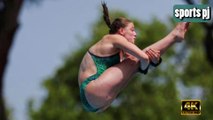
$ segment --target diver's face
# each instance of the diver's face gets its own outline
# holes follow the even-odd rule
[[[129,22],[125,28],[120,28],[122,29],[121,32],[122,30],[121,35],[125,37],[129,42],[134,43],[136,38],[136,34],[135,30],[134,25],[131,21],[130,24]]]

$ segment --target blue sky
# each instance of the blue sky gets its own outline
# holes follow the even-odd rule
[[[35,99],[38,106],[39,106],[40,102],[47,92],[42,88],[41,84],[44,79],[54,74],[54,73],[59,66],[63,64],[63,60],[66,55],[78,48],[82,46],[80,41],[78,41],[77,36],[79,35],[85,38],[89,36],[90,32],[90,28],[95,20],[100,16],[100,0],[80,0],[76,1],[68,0],[45,0],[39,6],[23,7],[20,17],[20,23],[21,25],[16,35],[15,41],[11,50],[9,58],[9,62],[4,80],[4,95],[8,106],[12,108],[13,110],[15,120],[27,120],[27,113],[26,109],[28,100],[31,98]],[[165,0],[161,1],[157,0],[151,0],[147,1],[135,0],[133,2],[129,0],[106,0],[109,9],[120,10],[127,13],[130,17],[138,18],[139,20],[148,22],[154,15],[161,20],[166,22],[168,16],[172,16],[173,4],[183,4],[182,0]]]

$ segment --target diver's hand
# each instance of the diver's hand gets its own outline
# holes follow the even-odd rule
[[[149,57],[150,61],[151,61],[155,64],[159,63],[160,59],[160,51],[159,50],[149,49],[145,52]]]

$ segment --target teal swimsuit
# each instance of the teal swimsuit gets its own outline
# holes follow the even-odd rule
[[[119,63],[120,61],[120,57],[119,53],[110,56],[104,57],[97,56],[92,53],[88,51],[88,52],[91,56],[96,66],[97,70],[96,74],[92,75],[85,80],[84,80],[80,86],[80,95],[83,106],[87,111],[95,112],[99,110],[101,108],[95,108],[90,105],[87,100],[85,94],[85,89],[87,85],[88,84],[93,80],[97,79],[105,70],[114,65]]]

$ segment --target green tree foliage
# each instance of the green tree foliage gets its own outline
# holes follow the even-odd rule
[[[78,78],[78,72],[80,63],[83,56],[91,45],[98,41],[103,35],[108,33],[108,29],[101,17],[95,23],[91,29],[91,37],[85,41],[77,51],[71,53],[65,60],[64,65],[59,68],[55,73],[55,74],[44,81],[43,85],[47,92],[47,96],[43,100],[41,105],[39,108],[35,108],[33,99],[29,103],[29,117],[33,120],[129,120],[134,118],[136,120],[173,120],[198,119],[213,118],[211,114],[211,108],[213,107],[212,98],[209,94],[213,91],[212,82],[212,69],[208,64],[204,58],[202,45],[200,45],[200,40],[203,36],[202,30],[200,26],[196,24],[191,26],[190,30],[187,37],[187,41],[170,48],[163,57],[163,63],[157,68],[149,71],[148,75],[136,74],[128,86],[120,93],[118,97],[107,110],[102,113],[92,113],[84,111],[81,105],[79,93]],[[203,91],[202,96],[202,105],[205,105],[202,115],[197,117],[180,116],[180,111],[181,99],[185,99],[185,97],[180,98],[182,94],[178,88],[178,82],[182,83],[186,87],[197,86],[201,87]],[[136,19],[131,19],[134,21],[138,35],[136,44],[142,49],[165,36],[169,32],[169,28],[163,23],[155,19],[148,23],[143,23]],[[128,16],[121,12],[113,12],[113,17],[118,16]],[[188,100],[194,96],[187,96]],[[186,90],[181,92],[187,92]]]

